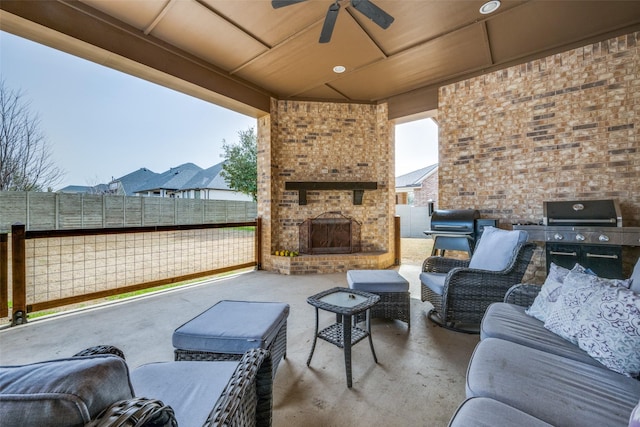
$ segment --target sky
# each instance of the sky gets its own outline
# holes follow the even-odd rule
[[[54,190],[70,185],[95,185],[108,182],[143,167],[159,173],[189,161],[205,169],[224,160],[222,146],[224,139],[228,143],[238,143],[238,131],[256,128],[256,119],[124,73],[74,56],[5,32],[0,31],[0,78],[8,89],[21,91],[25,102],[29,102],[30,112],[39,118],[40,130],[44,133],[51,150],[53,163],[66,173]],[[396,126],[396,176],[405,174],[437,162],[437,127],[431,119],[424,119]]]

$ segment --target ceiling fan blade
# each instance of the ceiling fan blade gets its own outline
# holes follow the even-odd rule
[[[391,24],[394,20],[394,18],[383,10],[368,0],[351,0],[351,5],[357,10],[370,19],[382,28],[387,29]]]
[[[275,9],[295,4],[300,3],[305,1],[307,0],[272,0],[272,7]]]
[[[335,3],[331,4],[327,12],[324,23],[322,29],[319,41],[321,43],[327,43],[330,41],[337,18],[340,6],[337,0]]]

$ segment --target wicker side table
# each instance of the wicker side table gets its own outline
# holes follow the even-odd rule
[[[370,319],[369,310],[381,299],[378,295],[346,288],[337,287],[319,293],[307,298],[307,302],[316,308],[316,322],[314,338],[311,351],[307,361],[307,366],[309,366],[316,346],[317,338],[320,338],[343,349],[345,360],[347,387],[352,388],[351,347],[364,338],[368,338],[374,360],[377,364],[377,359],[371,338]],[[337,322],[319,331],[319,309],[335,313]],[[363,312],[366,312],[366,329],[358,328],[353,321],[353,316]]]

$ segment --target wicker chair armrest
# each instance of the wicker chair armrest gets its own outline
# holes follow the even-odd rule
[[[455,268],[462,267],[468,267],[470,260],[468,259],[463,259],[447,258],[439,256],[432,256],[425,259],[423,263],[422,270],[424,272],[443,273],[447,273]]]
[[[272,362],[270,352],[264,349],[256,348],[246,352],[241,359],[232,377],[227,384],[204,425],[205,426],[219,426],[240,427],[253,424],[253,420],[247,420],[244,402],[252,400],[251,395],[256,392],[257,402],[255,409],[255,425],[259,427],[270,427],[272,423],[272,387],[273,383],[272,370]]]
[[[99,346],[94,346],[81,351],[73,355],[72,357],[77,357],[99,355],[105,355],[110,354],[115,355],[119,357],[125,361],[124,353],[118,348],[113,346],[107,345],[97,345]]]
[[[490,271],[478,269],[466,268],[455,268],[449,272],[445,284],[445,288],[444,292],[452,296],[456,294],[460,297],[467,298],[478,291],[494,294],[495,290],[499,290],[503,296],[513,284],[512,274],[508,274],[503,271]]]
[[[539,293],[541,289],[541,285],[529,284],[518,284],[511,287],[507,292],[504,299],[504,302],[521,306],[528,307],[532,305],[536,297]]]
[[[130,399],[118,401],[108,407],[92,420],[83,427],[178,427],[173,409],[159,400],[142,397],[134,397]]]

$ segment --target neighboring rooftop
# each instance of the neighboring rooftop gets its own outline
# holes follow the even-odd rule
[[[185,184],[199,172],[203,169],[192,163],[186,163],[170,169],[164,173],[158,174],[142,184],[132,191],[135,193],[157,190],[164,190],[177,191],[183,188]]]
[[[437,169],[438,163],[431,165],[403,175],[396,177],[396,188],[420,187],[423,181]]]
[[[186,163],[172,168],[162,173],[156,173],[144,167],[121,177],[114,179],[108,184],[101,184],[94,186],[69,185],[59,190],[59,192],[66,193],[103,194],[111,193],[128,195],[163,190],[170,192],[174,192],[188,190],[209,189],[232,191],[221,173],[223,169],[224,161],[205,170],[192,163]]]
[[[222,176],[221,173],[223,169],[224,161],[207,169],[202,170],[192,177],[182,188],[183,190],[192,189],[199,189],[212,188],[224,190],[231,190],[226,181]]]

